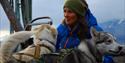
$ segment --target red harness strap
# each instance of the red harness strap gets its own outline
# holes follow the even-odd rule
[[[66,46],[69,40],[69,37],[72,36],[72,32],[70,32],[70,35],[67,39],[64,45],[64,48],[66,48]]]

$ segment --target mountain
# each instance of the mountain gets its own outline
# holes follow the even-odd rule
[[[99,23],[100,27],[102,27],[103,30],[110,33],[114,36],[116,37],[117,42],[119,42],[121,44],[125,44],[125,19],[114,19],[101,23]]]

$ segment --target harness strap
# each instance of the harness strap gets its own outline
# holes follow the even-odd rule
[[[40,47],[44,47],[48,49],[49,51],[53,52],[53,50],[49,47],[47,45],[41,44],[39,44],[35,46],[35,49],[34,58],[39,59],[40,58],[40,54],[41,50]]]
[[[35,49],[34,58],[36,59],[40,58],[40,51],[41,53],[40,45],[36,45]]]
[[[17,61],[22,62],[24,62],[20,60],[22,60],[22,55],[26,55],[34,58],[37,60],[37,58],[33,57],[35,56],[30,54],[24,53],[15,53],[19,55],[19,60],[15,58]]]
[[[33,47],[35,47],[35,51],[34,55],[29,54],[25,53],[15,53],[19,55],[19,60],[17,59],[15,59],[19,61],[22,62],[21,59],[22,59],[22,55],[25,55],[35,58],[36,60],[40,58],[40,51],[41,51],[40,47],[42,47],[42,46],[48,49],[52,52],[51,48],[43,44],[40,44],[36,46],[34,44]]]
[[[69,36],[69,38],[68,36],[64,45],[64,48],[66,48],[66,46],[68,43],[70,36],[74,35],[73,34],[73,32],[74,32],[78,29],[79,25],[78,22],[74,27],[72,30],[69,26],[67,26],[70,31]]]
[[[64,45],[64,48],[66,48],[66,46],[69,40],[69,39],[68,37]]]

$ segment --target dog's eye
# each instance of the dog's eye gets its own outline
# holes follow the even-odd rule
[[[111,40],[106,41],[111,43],[113,41]]]
[[[40,38],[39,38],[40,41],[44,40]]]
[[[106,44],[111,44],[112,42],[112,40],[108,40],[107,39]]]

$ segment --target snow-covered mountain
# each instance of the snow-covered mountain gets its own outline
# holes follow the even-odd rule
[[[103,28],[103,30],[112,34],[115,36],[117,41],[121,44],[125,44],[125,19],[114,19],[101,23],[98,24]]]

